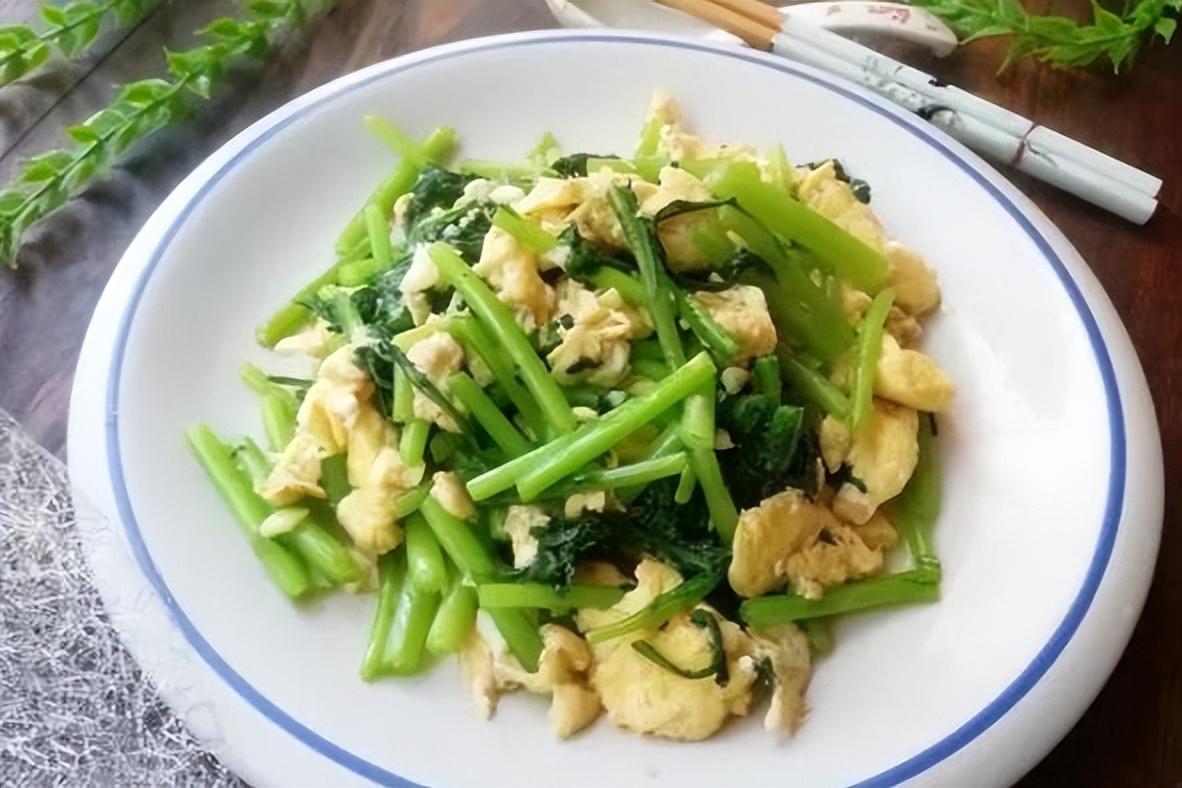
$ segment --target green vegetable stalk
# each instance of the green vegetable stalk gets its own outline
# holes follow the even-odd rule
[[[380,676],[384,669],[386,649],[406,574],[405,550],[399,550],[382,556],[379,562],[380,585],[378,595],[378,600],[365,653],[360,671],[361,678],[366,681],[371,681]]]
[[[448,381],[449,389],[500,448],[512,457],[520,456],[531,450],[531,445],[474,380],[464,372],[458,372],[450,377]]]
[[[514,236],[518,242],[538,253],[549,252],[557,246],[558,240],[534,222],[520,215],[510,207],[502,205],[498,207],[492,220],[492,224]]]
[[[377,206],[382,216],[391,216],[396,200],[412,189],[422,170],[422,166],[416,163],[420,157],[400,161],[393,171],[375,190],[342,232],[336,244],[337,255],[341,257],[357,255],[359,246],[368,242],[368,228],[364,211],[371,206]],[[450,158],[457,144],[456,131],[448,127],[440,127],[427,137],[421,145],[422,158],[436,165],[442,165]],[[362,253],[370,251],[363,249]]]
[[[481,358],[516,409],[525,425],[537,437],[545,436],[548,430],[546,419],[535,399],[517,377],[513,360],[503,348],[495,344],[474,320],[451,320],[447,329],[463,347],[466,355]]]
[[[206,425],[199,425],[186,430],[186,437],[191,449],[216,489],[228,506],[247,537],[252,549],[272,580],[288,597],[298,598],[309,590],[309,573],[301,560],[278,543],[259,535],[258,527],[272,512],[271,507],[255,492],[250,477],[235,467],[230,447],[222,443]]]
[[[457,581],[443,599],[427,637],[426,648],[434,656],[443,656],[457,652],[462,648],[466,639],[475,626],[478,608],[478,601],[476,588]]]
[[[330,586],[354,581],[359,578],[362,568],[352,554],[332,533],[339,530],[332,510],[321,502],[308,501],[308,516],[290,531],[275,537],[278,542],[301,557],[309,568],[326,580]],[[252,439],[244,438],[236,451],[239,464],[253,482],[260,482],[270,474],[271,462]],[[334,503],[340,498],[333,499],[334,492],[342,497],[350,491],[344,469],[344,454],[340,454],[339,473],[343,481],[344,491],[336,490],[333,483],[325,480],[323,470],[327,463],[330,467],[330,477],[335,471],[329,457],[322,464],[322,483],[326,489],[333,488],[333,493],[329,493],[329,500]],[[267,510],[270,514],[274,510],[267,504]]]
[[[488,583],[477,586],[480,605],[483,609],[506,608],[541,608],[558,611],[587,608],[604,609],[611,607],[622,598],[624,591],[614,587],[575,584],[559,589],[540,583]]]
[[[495,575],[497,564],[491,552],[472,530],[472,526],[448,512],[438,501],[428,495],[422,502],[420,510],[440,544],[454,564],[470,579],[481,581]],[[489,612],[511,651],[527,671],[536,672],[543,645],[538,629],[519,609],[494,609]]]
[[[485,282],[471,270],[455,250],[441,243],[430,246],[429,254],[443,278],[461,294],[473,312],[494,340],[501,345],[516,364],[526,386],[536,399],[551,428],[558,434],[572,432],[576,426],[574,416],[558,385],[551,376],[526,336],[503,303],[496,297]]]
[[[690,468],[705,497],[711,521],[725,543],[730,544],[738,521],[738,513],[722,475],[714,448],[715,424],[715,412],[714,382],[712,378],[709,383],[687,400],[684,408],[681,429],[681,438],[688,451]]]
[[[631,399],[596,420],[585,425],[572,435],[562,437],[474,479],[467,486],[475,500],[483,500],[516,484],[523,500],[528,501],[538,497],[546,488],[577,471],[632,433],[678,403],[711,380],[716,369],[704,351],[662,381],[648,394]]]
[[[768,228],[785,239],[799,244],[813,254],[820,261],[859,289],[875,293],[886,284],[887,264],[884,256],[819,214],[770,185],[763,182],[756,167],[740,163],[727,166],[711,183],[713,191],[723,199],[736,199],[741,208]]]
[[[663,268],[660,250],[651,221],[640,217],[636,197],[629,187],[614,186],[609,193],[609,198],[628,245],[635,258],[645,290],[646,304],[667,362],[675,368],[685,363],[685,355],[675,321],[671,291]]]
[[[845,394],[820,373],[806,366],[796,359],[789,350],[781,344],[777,346],[776,354],[781,364],[783,378],[810,403],[838,419],[844,421],[849,418],[850,402]]]
[[[416,512],[407,518],[404,524],[407,555],[409,581],[418,591],[442,593],[448,586],[448,578],[447,569],[441,548],[429,526],[421,514]]]
[[[741,616],[751,627],[762,628],[792,622],[865,610],[878,607],[936,601],[939,597],[939,585],[933,582],[929,572],[922,570],[911,570],[905,572],[866,579],[832,587],[819,599],[809,599],[791,594],[776,595],[749,599],[743,602],[740,609]]]
[[[660,594],[642,609],[618,621],[591,630],[586,633],[586,639],[591,643],[599,643],[640,631],[657,629],[675,615],[694,606],[704,598],[718,583],[718,576],[701,575],[689,579],[674,588]]]
[[[931,534],[939,514],[941,503],[941,476],[937,451],[930,418],[921,418],[918,436],[919,454],[917,466],[903,492],[888,504],[889,519],[907,544],[916,570],[927,571],[935,582],[941,577],[941,566],[931,542]]]
[[[894,293],[892,289],[885,289],[877,295],[868,309],[860,326],[856,348],[856,355],[850,407],[850,425],[853,430],[860,430],[868,423],[873,413],[873,392],[878,360],[880,356],[886,318],[893,301]]]

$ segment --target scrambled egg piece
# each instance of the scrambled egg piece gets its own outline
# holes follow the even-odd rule
[[[448,378],[461,368],[464,358],[463,350],[451,335],[443,330],[416,342],[407,352],[407,358],[443,392],[448,392]],[[417,389],[414,392],[413,407],[415,417],[430,421],[446,431],[459,433],[459,426],[430,399]]]
[[[589,240],[617,249],[627,249],[627,242],[610,200],[609,193],[616,184],[630,183],[632,179],[625,175],[619,175],[606,167],[595,173],[590,173],[582,180],[583,194],[581,202],[567,218],[576,225],[581,236]]]
[[[319,319],[312,324],[296,334],[284,338],[275,344],[274,351],[286,355],[301,355],[322,360],[339,347],[342,340],[340,335],[330,331],[326,321]]]
[[[528,195],[514,205],[515,210],[538,220],[549,232],[558,232],[573,222],[582,237],[600,244],[618,249],[626,249],[627,243],[609,198],[611,187],[618,185],[630,185],[639,202],[643,202],[659,188],[631,175],[617,173],[606,167],[586,176],[566,179],[540,178]]]
[[[564,516],[568,518],[575,518],[586,512],[603,512],[607,506],[607,492],[602,491],[583,493],[577,493],[568,497],[564,502]]]
[[[729,716],[747,714],[757,673],[749,639],[734,622],[719,619],[728,666],[728,681],[721,687],[713,678],[689,679],[678,676],[657,665],[630,647],[616,647],[595,665],[592,681],[612,722],[622,728],[684,741],[698,741],[709,737],[719,730]],[[675,615],[660,631],[639,634],[676,666],[703,666],[711,661],[711,646],[708,633],[691,622],[687,613]]]
[[[737,161],[749,161],[762,164],[753,148],[746,146],[737,146],[707,141],[685,130],[682,125],[682,112],[676,101],[662,91],[654,91],[649,110],[649,122],[655,121],[661,124],[657,149],[657,155],[676,161],[684,160],[728,158]]]
[[[932,358],[919,351],[901,348],[898,342],[890,335],[884,335],[874,382],[874,393],[878,396],[920,411],[937,412],[946,410],[951,404],[955,391],[953,381]]]
[[[757,507],[741,512],[734,539],[732,560],[728,575],[732,588],[742,596],[757,596],[789,583],[796,594],[810,598],[820,598],[825,588],[879,572],[883,565],[882,548],[869,546],[855,528],[839,522],[825,506],[807,500],[801,491],[790,489],[767,498]],[[867,531],[882,546],[887,538],[879,530]]]
[[[565,225],[567,216],[583,199],[583,182],[581,178],[551,178],[543,177],[538,179],[531,191],[512,207],[519,213],[540,220],[545,228],[552,231],[558,231]]]
[[[874,401],[874,415],[871,422],[859,432],[853,435],[846,461],[851,467],[852,474],[866,487],[865,493],[849,482],[842,485],[833,503],[833,512],[848,523],[866,524],[881,504],[899,494],[914,471],[918,460],[918,413],[914,410],[876,397]]]
[[[505,533],[510,537],[515,569],[522,569],[532,564],[536,557],[538,548],[537,538],[531,533],[533,529],[546,527],[551,519],[539,505],[510,505],[507,511],[504,522]]]
[[[433,474],[430,495],[438,501],[446,511],[461,519],[470,521],[476,519],[477,514],[474,502],[468,492],[465,485],[455,472],[447,471],[440,471]]]
[[[812,543],[783,559],[781,571],[788,579],[794,592],[807,598],[821,598],[824,588],[877,573],[882,568],[884,559],[882,551],[869,548],[853,528],[843,524],[835,524],[824,527]]]
[[[605,711],[614,724],[627,729],[682,740],[701,740],[715,733],[729,716],[746,714],[756,673],[750,641],[738,626],[726,620],[719,620],[730,673],[728,684],[720,687],[713,679],[686,679],[666,671],[629,647],[632,641],[644,638],[675,664],[688,666],[708,664],[711,656],[708,635],[681,613],[657,631],[641,632],[592,645],[595,660],[590,683],[599,693]],[[609,610],[579,610],[577,621],[583,631],[615,621],[639,610],[659,594],[679,585],[683,579],[674,569],[647,558],[636,569],[637,586]]]
[[[870,520],[861,525],[851,526],[866,546],[873,550],[887,551],[894,547],[898,540],[898,535],[894,526],[880,510],[873,515]]]
[[[472,270],[488,282],[500,300],[512,310],[519,325],[528,333],[549,321],[553,313],[555,300],[554,291],[540,276],[538,256],[533,251],[522,245],[509,233],[497,227],[491,227],[484,239],[480,259]]]
[[[648,333],[648,324],[633,310],[627,309],[619,295],[613,288],[599,295],[571,279],[565,279],[558,286],[558,305],[556,313],[560,322],[559,331],[561,342],[546,357],[556,379],[563,383],[582,381],[606,387],[613,386],[626,376],[629,367],[630,339]]]
[[[268,477],[258,487],[258,494],[273,505],[279,507],[288,506],[306,497],[325,498],[325,491],[319,486],[321,456],[319,443],[309,434],[297,434],[279,456]]]
[[[498,696],[498,690],[494,667],[493,655],[487,643],[477,628],[474,626],[458,656],[463,677],[472,689],[474,702],[478,713],[482,719],[489,719],[496,707]]]
[[[346,449],[348,433],[357,417],[362,403],[368,401],[373,391],[373,385],[366,374],[352,362],[357,345],[348,344],[335,351],[322,362],[318,370],[316,380],[307,392],[297,415],[297,431],[310,434],[317,440],[325,454],[334,454]]]
[[[831,473],[836,473],[844,462],[849,450],[852,440],[849,428],[842,422],[831,415],[826,415],[820,424],[819,433],[819,447],[822,459],[827,470]]]
[[[712,262],[695,240],[695,233],[702,228],[715,222],[714,213],[707,211],[694,211],[662,221],[657,228],[659,239],[666,253],[666,261],[670,268],[677,272],[706,270]],[[660,169],[660,187],[640,205],[640,212],[651,217],[675,201],[706,202],[713,199],[711,192],[702,181],[682,168],[667,166]]]
[[[323,361],[297,415],[296,434],[258,490],[273,505],[284,506],[306,497],[325,497],[319,484],[321,459],[346,450],[347,474],[353,489],[337,506],[337,518],[359,551],[373,557],[400,545],[403,532],[394,519],[393,505],[398,493],[419,483],[424,469],[407,467],[395,448],[397,433],[372,404],[373,385],[366,374],[353,363],[355,345],[345,345]]]
[[[742,363],[751,359],[771,353],[775,350],[777,338],[775,327],[770,316],[763,291],[757,287],[746,285],[737,285],[726,290],[717,292],[699,291],[690,297],[708,311],[715,321],[738,341],[739,349],[736,358],[731,360],[735,363]]]
[[[274,506],[281,507],[295,502],[304,497],[325,497],[319,485],[321,459],[325,456],[338,453],[346,448],[350,431],[372,394],[373,386],[364,372],[353,363],[354,345],[345,345],[332,353],[320,364],[316,380],[306,394],[298,413],[296,435],[280,455],[267,479],[259,485],[259,494]]]
[[[424,472],[424,466],[409,467],[403,462],[396,448],[397,435],[394,429],[368,401],[364,406],[349,435],[347,461],[348,482],[355,488],[337,505],[337,519],[360,551],[372,555],[379,555],[399,545],[403,537],[403,530],[395,520],[394,507],[400,492],[419,484]]]
[[[403,540],[403,530],[397,523],[392,510],[393,500],[389,492],[378,487],[365,487],[355,489],[342,499],[337,506],[337,519],[353,542],[361,551],[373,555],[380,555],[398,546]]]
[[[828,510],[809,501],[800,490],[788,489],[763,500],[758,507],[743,510],[740,514],[732,545],[733,554],[728,573],[729,582],[736,593],[746,597],[758,596],[781,586],[787,578],[785,562],[788,557],[814,543],[823,529],[836,526],[838,522]]]
[[[428,244],[420,243],[415,246],[411,264],[399,285],[399,289],[416,325],[422,325],[431,315],[431,304],[427,292],[440,286],[441,280],[438,270],[428,254]]]
[[[798,195],[807,205],[864,243],[884,254],[888,264],[888,285],[895,289],[895,304],[909,315],[918,316],[926,313],[938,306],[940,297],[935,275],[918,254],[897,242],[888,240],[884,228],[870,207],[856,199],[849,184],[837,179],[833,162],[829,161],[813,170],[803,172],[798,185]]]
[[[383,449],[397,446],[397,436],[394,428],[374,407],[364,407],[360,409],[347,440],[346,470],[349,482],[354,488],[367,485],[376,459]]]
[[[761,660],[766,659],[770,662],[775,679],[775,686],[764,722],[765,729],[781,731],[790,734],[797,730],[808,712],[803,696],[811,675],[811,660],[807,636],[796,626],[788,624],[780,627],[750,633],[756,657]]]
[[[920,316],[933,310],[940,304],[940,293],[934,272],[924,262],[919,254],[897,242],[889,241],[882,248],[888,263],[888,284],[895,290],[895,304],[913,316]]]
[[[598,717],[601,707],[599,697],[588,685],[587,675],[592,665],[592,654],[585,640],[570,630],[556,624],[544,624],[540,630],[544,646],[539,659],[539,667],[536,673],[528,673],[511,657],[507,655],[493,663],[498,689],[507,690],[522,688],[532,693],[552,695],[549,717],[556,733],[561,738],[568,738],[592,723]]]
[[[886,241],[884,228],[870,207],[858,200],[849,184],[837,178],[833,160],[825,163],[811,170],[798,171],[802,176],[798,181],[798,196],[808,206],[872,248],[881,250]]]

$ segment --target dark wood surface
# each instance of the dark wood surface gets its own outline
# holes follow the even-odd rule
[[[972,45],[944,61],[914,62],[946,79],[1163,177],[1166,182],[1160,213],[1146,227],[1135,227],[1022,176],[1013,179],[1060,227],[1090,263],[1128,327],[1153,390],[1165,453],[1167,498],[1162,549],[1147,607],[1124,657],[1100,697],[1064,742],[1024,780],[1024,785],[1182,785],[1182,517],[1176,492],[1182,484],[1182,139],[1182,43],[1144,51],[1133,72],[1116,77],[1105,72],[1065,73],[1026,63],[997,78],[1000,46],[989,42]],[[286,101],[344,73],[408,51],[473,36],[554,26],[542,0],[341,0],[305,43],[294,45],[261,70],[236,76],[219,97],[191,120],[136,147],[112,175],[32,233],[16,272],[0,271],[0,406],[14,415],[37,440],[56,454],[63,455],[70,382],[87,321],[111,271],[142,222],[185,174],[232,135]],[[55,64],[27,81],[0,89],[0,177],[7,177],[19,159],[62,143],[62,126],[82,119],[106,103],[115,85],[161,72],[161,45],[183,49],[196,28],[233,7],[229,0],[176,0],[163,4],[132,30],[108,36],[81,64]],[[30,17],[37,5],[29,0],[0,0],[0,21]],[[1085,5],[1081,0],[1027,0],[1027,8],[1075,12]]]

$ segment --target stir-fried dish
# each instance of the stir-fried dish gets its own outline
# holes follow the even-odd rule
[[[275,585],[295,599],[339,589],[375,595],[375,614],[359,670],[364,681],[414,674],[454,654],[485,717],[511,689],[550,695],[550,722],[559,736],[571,736],[603,715],[621,728],[681,740],[701,740],[766,701],[765,726],[791,733],[803,719],[812,660],[833,647],[830,622],[839,615],[937,599],[941,569],[929,540],[939,501],[934,415],[949,408],[955,389],[946,372],[919,349],[923,319],[940,304],[936,278],[918,254],[890,237],[870,207],[871,189],[832,159],[794,167],[779,146],[763,155],[748,147],[706,141],[688,132],[673,101],[657,97],[632,157],[563,152],[549,134],[520,162],[466,161],[449,168],[456,135],[446,127],[416,143],[384,118],[366,117],[368,127],[400,154],[400,162],[341,235],[337,262],[258,329],[261,344],[304,360],[304,374],[274,375],[248,365],[243,378],[260,396],[267,447],[246,439],[225,443],[204,425],[188,431],[189,442]]]

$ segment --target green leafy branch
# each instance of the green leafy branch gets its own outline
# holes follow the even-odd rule
[[[0,85],[7,84],[29,73],[47,60],[54,46],[67,57],[75,57],[83,53],[96,38],[106,19],[114,19],[114,27],[126,27],[140,18],[151,0],[106,0],[102,2],[77,0],[61,5],[44,3],[39,10],[48,27],[39,32],[26,25],[13,25],[0,27]]]
[[[50,151],[23,161],[15,185],[0,193],[0,258],[13,268],[24,234],[32,225],[65,205],[133,143],[189,114],[191,97],[206,99],[238,58],[262,59],[288,30],[301,28],[306,21],[308,0],[256,0],[250,4],[246,19],[220,18],[199,32],[209,43],[183,52],[166,52],[169,77],[142,80],[123,86],[112,105],[66,131],[75,143],[73,147]]]
[[[1030,15],[1017,0],[907,0],[913,5],[925,8],[944,20],[965,42],[1006,35],[1012,39],[999,72],[1018,60],[1033,57],[1059,68],[1082,68],[1106,58],[1116,72],[1132,63],[1138,51],[1147,40],[1158,38],[1168,44],[1175,31],[1178,17],[1182,10],[1182,0],[1125,0],[1120,14],[1109,10],[1092,0],[1092,22],[1082,23],[1057,15]]]

